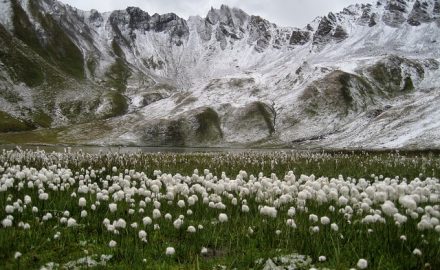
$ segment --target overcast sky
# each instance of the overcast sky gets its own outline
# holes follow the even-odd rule
[[[77,8],[84,10],[96,9],[100,11],[109,11],[117,9],[124,9],[128,6],[137,6],[151,14],[157,13],[161,14],[166,13],[173,12],[185,19],[192,15],[198,15],[205,17],[210,7],[219,8],[222,3],[232,7],[237,7],[252,15],[259,15],[268,20],[281,26],[294,26],[301,27],[312,21],[315,17],[327,14],[330,11],[340,11],[345,7],[351,4],[372,2],[372,0],[61,0],[61,2],[67,3]]]

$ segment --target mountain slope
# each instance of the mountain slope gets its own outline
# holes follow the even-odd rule
[[[133,7],[109,13],[82,11],[53,0],[8,0],[0,2],[0,103],[1,107],[0,132],[39,129],[33,134],[42,133],[61,142],[104,144],[166,145],[192,146],[205,145],[317,145],[327,147],[364,147],[368,148],[395,147],[440,147],[440,111],[435,105],[440,96],[440,39],[440,4],[438,0],[382,0],[366,5],[353,5],[336,14],[331,13],[316,19],[304,28],[279,27],[258,16],[249,15],[241,10],[225,6],[210,10],[205,19],[197,16],[185,20],[174,14],[152,15]],[[7,141],[11,134],[0,137]]]

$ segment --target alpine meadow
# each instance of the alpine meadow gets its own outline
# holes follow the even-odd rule
[[[199,0],[136,1],[144,7],[122,7],[114,1],[99,1],[103,8],[114,5],[114,11],[77,9],[73,4],[90,5],[98,1],[52,0],[0,0],[0,269],[211,269],[300,270],[329,269],[440,270],[440,63],[440,0],[366,0],[316,18],[304,26],[279,26],[258,15],[250,15],[245,10],[219,3],[205,13],[184,18],[178,16],[182,6],[192,6]],[[277,17],[270,5],[292,7],[285,1],[242,0],[239,6]],[[148,11],[155,5],[176,7],[175,13],[159,14]],[[296,3],[297,9],[291,12],[317,13],[299,0],[288,0]]]

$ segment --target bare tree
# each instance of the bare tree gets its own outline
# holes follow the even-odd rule
[[[272,118],[273,128],[275,132],[276,130],[277,119],[279,115],[283,110],[283,108],[276,105],[275,101],[272,100],[270,105],[267,106],[269,110],[272,114]]]

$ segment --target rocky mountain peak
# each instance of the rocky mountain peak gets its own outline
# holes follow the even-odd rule
[[[336,15],[330,12],[328,15],[323,17],[319,23],[318,27],[313,37],[313,45],[317,46],[318,48],[332,41],[340,42],[341,41],[348,37],[348,34],[344,28],[340,23]]]
[[[426,23],[431,21],[432,20],[431,13],[429,10],[430,7],[428,3],[424,1],[416,0],[415,4],[414,2],[413,8],[407,20],[410,25],[417,26],[423,23]]]
[[[129,20],[128,25],[129,23],[129,28],[134,29],[140,29],[149,30],[150,24],[150,19],[151,19],[150,15],[146,12],[137,7],[127,7],[126,12],[127,12],[129,16]]]
[[[129,7],[125,10],[121,10],[112,12],[111,17],[112,22],[116,24],[120,24],[128,27],[129,29],[134,30],[154,31],[159,32],[167,31],[181,36],[188,32],[185,20],[173,13],[163,14],[164,15],[155,14],[151,16],[148,13],[137,7]]]
[[[210,24],[215,25],[218,23],[232,27],[242,27],[249,18],[249,15],[240,9],[235,8],[231,8],[226,5],[221,5],[220,9],[211,8],[206,17],[206,19]]]
[[[185,39],[189,34],[189,29],[186,21],[175,14],[171,13],[161,15],[157,14],[151,15],[137,7],[129,7],[125,10],[113,11],[109,18],[110,24],[116,36],[120,43],[125,43],[127,46],[127,39],[136,39],[136,31],[140,31],[142,33],[150,31],[159,32],[164,32],[169,33],[170,41],[174,44],[179,46],[183,44],[181,39]]]

